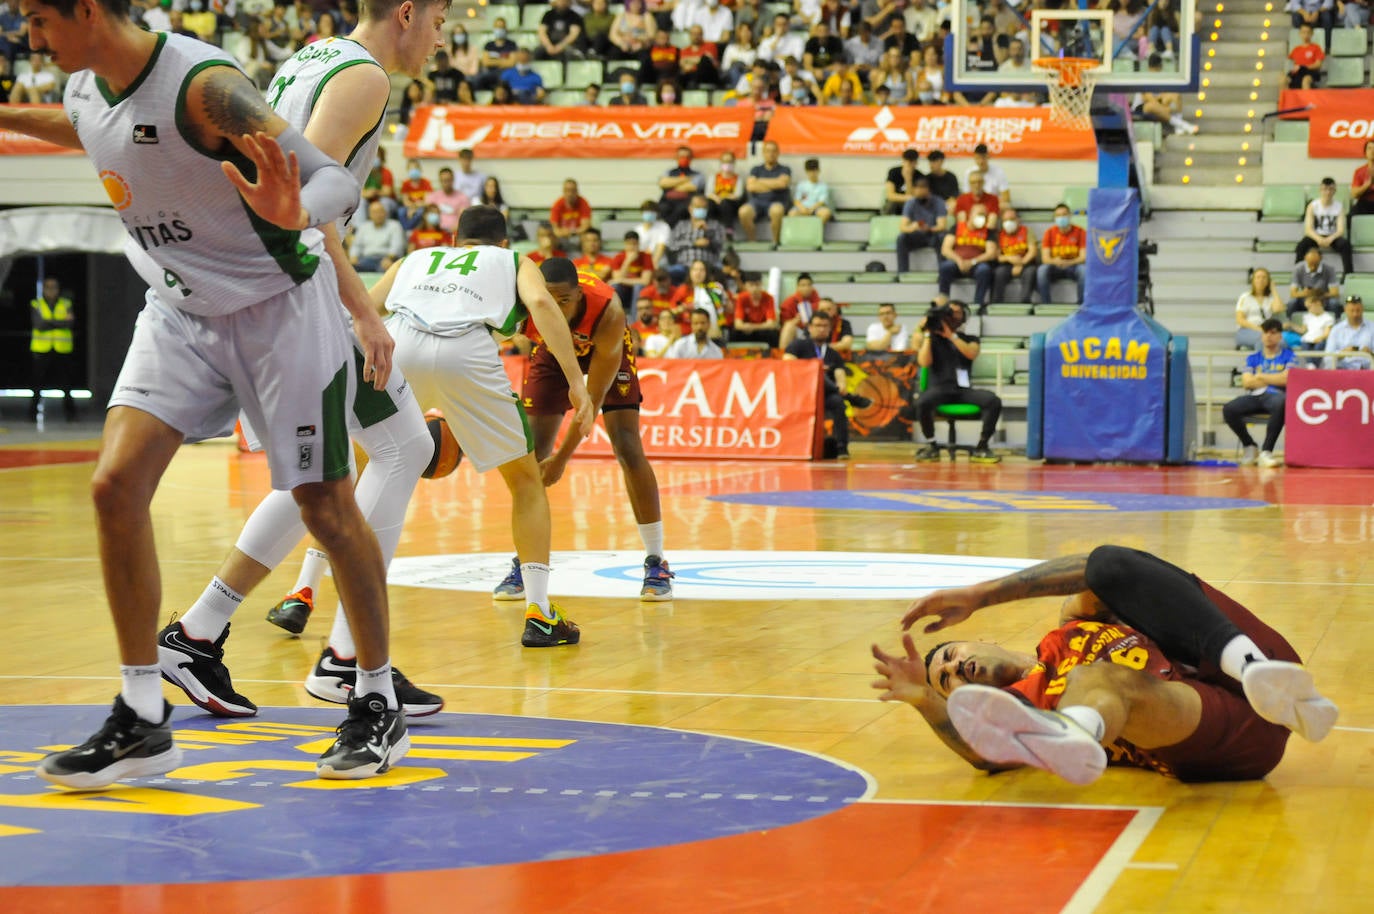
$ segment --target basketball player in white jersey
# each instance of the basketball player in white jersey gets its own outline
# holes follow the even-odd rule
[[[129,21],[129,0],[21,0],[32,46],[70,73],[62,110],[0,111],[0,126],[87,152],[128,232],[128,259],[150,288],[112,398],[92,484],[105,586],[120,648],[122,687],[107,722],[84,744],[45,757],[38,775],[63,786],[89,790],[124,778],[169,772],[181,763],[169,725],[171,706],[162,699],[156,635],[162,595],[149,502],[181,442],[225,435],[241,407],[264,434],[274,488],[291,489],[308,527],[340,563],[338,579],[358,643],[358,685],[337,738],[316,764],[321,778],[361,778],[383,773],[409,750],[409,736],[393,690],[389,659],[387,598],[381,553],[353,498],[345,417],[353,377],[351,343],[337,314],[338,286],[316,226],[327,224],[356,208],[360,187],[353,177],[274,113],[233,61],[212,45],[176,35],[146,32]]]
[[[498,468],[512,496],[512,530],[525,585],[527,608],[522,644],[527,647],[547,647],[578,643],[581,631],[548,598],[551,527],[549,506],[529,424],[518,396],[513,392],[492,333],[508,337],[530,316],[567,381],[575,416],[569,435],[579,439],[591,432],[594,411],[576,356],[569,324],[548,290],[538,265],[508,248],[506,220],[498,207],[478,205],[467,208],[459,218],[456,247],[428,248],[414,252],[392,266],[372,291],[373,300],[395,315],[388,323],[396,335],[396,364],[406,372],[422,405],[441,408],[464,454],[479,473]]]
[[[392,72],[416,76],[435,49],[443,46],[442,26],[449,0],[372,0],[360,8],[360,23],[349,38],[332,38],[307,45],[286,61],[271,82],[266,97],[276,112],[327,155],[344,164],[361,185],[372,168],[381,137]],[[349,261],[340,240],[344,219],[323,228],[326,248],[333,261],[342,298],[357,331],[357,394],[349,416],[349,431],[371,458],[355,490],[358,504],[379,539],[385,565],[394,557],[412,491],[434,450],[423,416],[402,373],[391,370],[393,343],[365,287]],[[159,633],[159,653],[163,676],[203,709],[220,716],[252,716],[257,705],[235,691],[223,659],[230,618],[248,593],[281,563],[306,533],[294,501],[276,491],[268,495],[250,517],[233,550],[190,610]],[[343,606],[339,607],[327,645],[306,681],[307,692],[322,700],[345,703],[356,682],[356,648]],[[441,697],[417,688],[393,667],[394,689],[405,713],[412,718],[437,713],[444,705]]]

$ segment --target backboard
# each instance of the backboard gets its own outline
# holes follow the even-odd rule
[[[953,0],[950,9],[950,37],[946,44],[945,64],[947,88],[960,92],[1027,91],[1045,86],[1047,76],[1029,65],[1037,57],[1087,57],[1102,61],[1096,69],[1098,89],[1130,93],[1143,90],[1170,91],[1195,91],[1198,83],[1199,45],[1194,27],[1196,0],[1114,0],[1108,9],[1078,7],[1087,0],[1049,0],[1048,8],[1033,9],[1029,0]],[[1171,40],[1156,32],[1157,43],[1150,43],[1149,16],[1162,6],[1178,11],[1167,18],[1179,26]],[[1158,55],[1158,70],[1148,67],[1151,55]]]

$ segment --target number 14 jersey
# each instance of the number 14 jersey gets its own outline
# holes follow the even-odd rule
[[[518,330],[528,313],[518,294],[516,283],[521,254],[502,247],[479,245],[475,246],[426,248],[408,255],[402,262],[386,301],[386,308],[420,330],[442,336],[456,336],[481,326],[508,337]]]

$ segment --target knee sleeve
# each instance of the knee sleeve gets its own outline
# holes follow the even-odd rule
[[[360,510],[378,538],[386,563],[394,556],[411,495],[423,471],[433,455],[433,440],[417,407],[411,406],[369,428],[356,433],[358,442],[368,454],[369,462],[358,481],[356,497]]]
[[[300,514],[300,509],[290,491],[273,489],[263,500],[253,512],[244,527],[235,547],[250,558],[269,569],[275,569],[305,536],[306,528]]]

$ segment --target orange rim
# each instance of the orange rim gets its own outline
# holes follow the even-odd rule
[[[1072,86],[1080,85],[1082,79],[1082,74],[1101,65],[1101,61],[1089,58],[1067,57],[1040,57],[1033,61],[1035,67],[1044,70],[1058,71],[1061,85]]]

